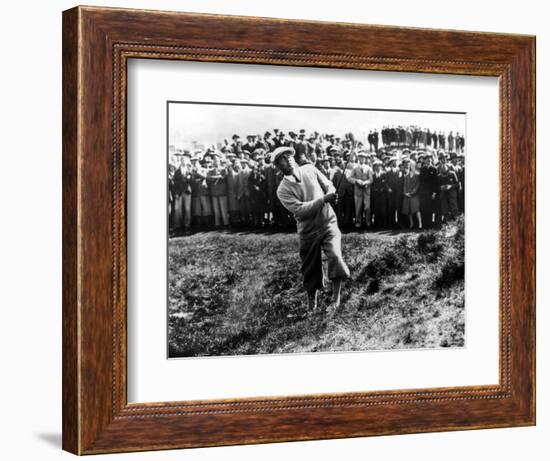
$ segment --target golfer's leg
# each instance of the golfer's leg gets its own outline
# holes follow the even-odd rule
[[[307,293],[308,299],[308,310],[313,311],[317,309],[317,299],[318,289]]]
[[[330,228],[322,242],[323,248],[327,257],[329,266],[328,271],[329,277],[330,279],[339,278],[344,278],[349,277],[350,273],[348,268],[343,258],[341,243],[341,233],[335,224]]]
[[[332,289],[333,291],[332,300],[335,308],[340,306],[341,298],[341,287],[342,279],[334,279],[332,282]]]
[[[303,284],[304,288],[308,294],[308,299],[309,307],[313,309],[317,307],[317,290],[323,287],[323,282],[321,248],[320,243],[315,239],[300,239],[300,247],[299,252],[302,263],[301,268],[303,279]]]
[[[350,271],[343,258],[341,247],[341,234],[338,228],[335,225],[329,229],[322,241],[322,247],[328,261],[328,277],[333,283],[333,300],[337,307],[340,302],[340,296],[341,280],[349,277]]]

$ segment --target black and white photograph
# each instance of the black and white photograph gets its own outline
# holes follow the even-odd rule
[[[168,101],[167,108],[168,332],[168,358],[216,356],[465,347],[464,233],[466,113],[360,108],[314,107]]]

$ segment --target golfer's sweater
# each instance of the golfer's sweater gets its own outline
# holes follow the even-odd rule
[[[331,205],[324,202],[324,194],[336,191],[334,186],[317,168],[310,164],[306,164],[293,170],[298,179],[291,176],[285,176],[279,185],[277,191],[277,196],[283,205],[295,218],[297,222],[297,230],[301,237],[309,237],[325,231],[328,226],[336,225],[336,217]]]

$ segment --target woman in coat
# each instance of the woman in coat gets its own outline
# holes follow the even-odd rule
[[[418,194],[419,184],[419,176],[413,168],[411,168],[410,161],[406,159],[402,162],[405,164],[405,173],[403,179],[403,196],[402,213],[408,216],[409,220],[409,227],[411,230],[414,226],[414,216],[416,215],[418,223],[418,228],[422,230],[422,219],[420,211],[420,206]]]

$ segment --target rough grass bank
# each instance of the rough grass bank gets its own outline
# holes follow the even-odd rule
[[[168,318],[169,356],[176,357],[278,353],[352,351],[418,348],[459,347],[464,345],[464,222],[461,218],[439,230],[392,235],[381,233],[345,233],[342,240],[344,256],[352,275],[342,286],[342,305],[337,312],[329,314],[325,309],[330,301],[330,283],[320,297],[320,311],[314,314],[307,311],[307,304],[302,287],[296,234],[203,233],[169,240]]]

